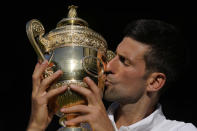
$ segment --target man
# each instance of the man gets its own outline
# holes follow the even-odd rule
[[[158,101],[161,94],[171,83],[175,77],[176,72],[181,61],[179,53],[181,52],[179,42],[178,32],[176,30],[172,25],[156,20],[137,20],[137,21],[130,23],[125,30],[125,36],[118,46],[116,51],[117,55],[107,64],[106,71],[106,89],[104,93],[104,99],[114,102],[109,108],[106,113],[105,107],[102,101],[102,94],[96,84],[88,77],[84,78],[84,81],[89,85],[89,89],[83,88],[73,85],[69,86],[72,90],[84,95],[87,100],[88,105],[79,105],[68,108],[62,108],[61,111],[65,113],[71,113],[76,112],[81,113],[81,115],[69,121],[66,121],[66,125],[70,125],[82,122],[88,122],[94,131],[171,131],[197,131],[196,127],[190,123],[179,122],[166,119],[161,110],[161,106]],[[52,82],[58,78],[63,73],[59,70],[51,76],[43,80],[42,81],[41,77],[48,64],[46,60],[42,64],[38,63],[35,68],[33,75],[32,107],[32,112],[29,124],[27,130],[30,131],[41,131],[45,130],[51,120],[54,113],[48,111],[47,106],[49,99],[65,91],[68,87],[63,87],[46,92],[46,90]]]

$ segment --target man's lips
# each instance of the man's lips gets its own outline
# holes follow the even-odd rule
[[[106,87],[107,86],[112,85],[112,82],[110,80],[106,79],[105,82]]]
[[[113,75],[112,74],[107,74],[109,75],[106,75],[105,83],[106,87],[108,85],[113,85],[117,82],[116,81]]]

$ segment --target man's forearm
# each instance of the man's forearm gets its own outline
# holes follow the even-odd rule
[[[30,123],[28,126],[26,131],[44,131],[46,130],[40,127],[35,125],[36,124]]]

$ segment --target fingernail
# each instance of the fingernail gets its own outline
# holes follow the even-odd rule
[[[90,77],[86,77],[87,80],[90,80]]]
[[[49,62],[46,60],[45,59],[42,63],[43,65]]]
[[[67,86],[62,86],[62,88],[63,90],[67,88]]]
[[[62,74],[62,72],[63,71],[59,70],[54,73],[56,74]]]
[[[61,108],[60,111],[63,112],[66,110],[63,108]]]
[[[85,77],[84,79],[85,81],[89,81],[91,79],[89,77]]]
[[[69,87],[74,88],[76,88],[76,85],[72,84],[70,84]]]
[[[40,60],[39,58],[38,63],[41,64],[42,62],[41,58]]]

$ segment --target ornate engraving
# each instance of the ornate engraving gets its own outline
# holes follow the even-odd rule
[[[35,20],[32,24],[32,28],[34,35],[34,36],[39,35],[43,35],[45,31],[44,28],[40,22],[36,21]]]
[[[107,57],[107,60],[108,62],[114,58],[116,54],[112,51],[111,50],[107,50],[107,55],[106,53]]]
[[[107,47],[107,43],[103,37],[97,33],[87,27],[83,26],[79,26],[75,25],[76,26],[71,25],[67,25],[66,27],[57,28],[53,31],[49,32],[49,33],[47,36],[43,37],[39,37],[40,42],[45,46],[44,50],[45,52],[49,52],[59,47],[68,46],[82,46],[94,48],[97,50],[99,49],[102,50],[106,51]]]

